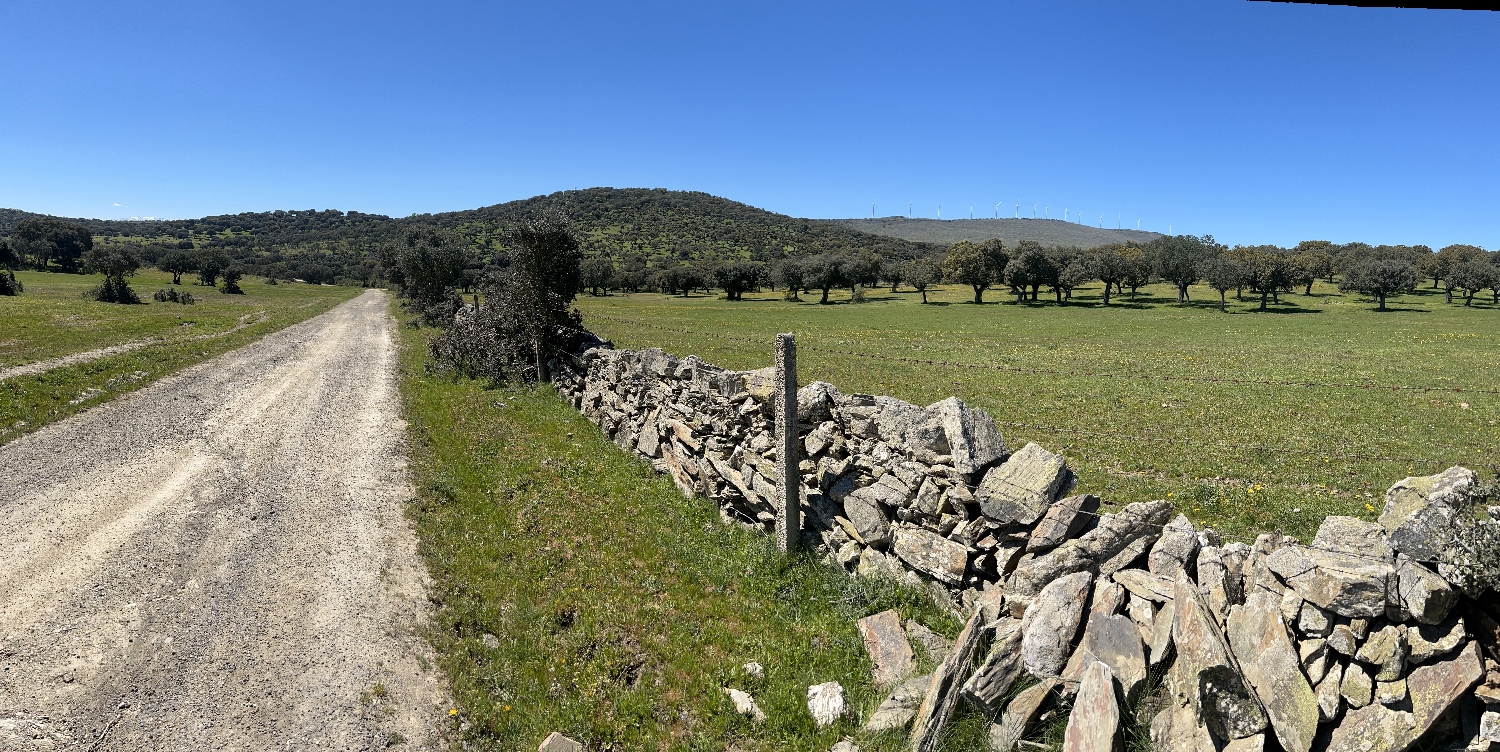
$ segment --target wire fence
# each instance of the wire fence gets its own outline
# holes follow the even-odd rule
[[[1108,378],[1133,378],[1255,385],[1377,389],[1417,391],[1440,391],[1500,394],[1500,390],[1367,384],[1361,385],[1313,382],[1182,377],[1159,377],[1150,375],[1116,374],[1040,369],[1023,369],[1001,366],[989,366],[895,356],[887,356],[803,345],[799,342],[799,349],[908,363],[1013,371],[1041,375],[1075,375]],[[1094,431],[1060,426],[996,420],[998,426],[1123,440],[1156,442],[1198,447],[1210,446],[1229,449],[1332,458],[1370,460],[1411,464],[1446,465],[1447,461],[1431,459],[1272,446],[1268,445],[1210,441],[1194,438],[1153,436],[1146,432],[1129,434]],[[717,333],[680,329],[592,313],[592,318],[661,331],[760,345],[769,349],[773,346],[764,340]],[[1357,560],[1366,560],[1384,566],[1393,566],[1394,558],[1365,554],[1352,549],[1306,544],[1289,537],[1279,545],[1332,554]],[[987,484],[1002,484],[1021,494],[1036,495],[1035,491],[997,476],[986,476],[978,485],[953,481],[977,494]],[[1358,577],[1369,577],[1375,573],[1339,568],[1336,561],[1318,561],[1315,566]],[[1077,512],[1098,520],[1130,513],[1128,507],[1117,512]],[[1134,523],[1164,534],[1171,529],[1168,525],[1149,523],[1136,519]]]
[[[1033,375],[1192,383],[1208,383],[1233,385],[1418,392],[1500,395],[1500,388],[1447,386],[1382,384],[1370,382],[1324,382],[1297,380],[1255,379],[1139,373],[1120,373],[1070,369],[1033,368],[1001,364],[968,363],[936,359],[887,355],[817,346],[803,346],[799,344],[799,349],[868,359],[963,369],[1005,372]],[[595,314],[589,314],[591,318],[662,331],[758,344],[769,347],[764,340],[668,327],[637,321]]]
[[[1023,429],[1117,440],[1141,441],[1191,447],[1211,447],[1229,450],[1394,463],[1449,466],[1454,460],[1380,454],[1218,441],[1194,437],[1173,437],[1154,435],[1147,431],[1129,434],[1091,430],[1062,426],[996,420],[997,425]],[[1067,375],[1088,377],[1223,383],[1239,385],[1291,386],[1349,388],[1353,385],[1304,381],[1289,381],[1156,376],[1148,374],[1117,374],[1071,370],[1035,369],[944,361],[834,349],[798,342],[799,350],[842,355],[907,364],[947,366],[976,370],[991,370],[1049,376]],[[759,345],[769,349],[772,345],[762,339],[676,328],[592,313],[591,318],[654,330]],[[1500,393],[1500,390],[1367,384],[1357,387],[1362,389],[1483,393]]]

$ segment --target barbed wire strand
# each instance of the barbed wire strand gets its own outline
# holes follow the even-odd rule
[[[1342,382],[1322,382],[1266,379],[1251,379],[1100,372],[1066,369],[1029,368],[999,364],[966,363],[942,360],[878,354],[799,344],[799,350],[845,355],[869,359],[975,370],[987,370],[1035,375],[1062,376],[1193,383],[1219,383],[1236,385],[1348,389],[1500,395],[1500,390],[1475,387],[1451,387]],[[592,318],[656,330],[766,345],[764,340],[667,327],[591,313]]]
[[[1184,438],[1163,437],[1146,434],[1124,434],[1092,431],[1081,429],[1000,421],[995,421],[999,425],[1037,430],[1053,431],[1104,438],[1151,441],[1161,443],[1216,447],[1244,451],[1262,451],[1283,454],[1297,454],[1317,457],[1365,460],[1408,464],[1413,463],[1440,464],[1445,461],[1428,458],[1404,457],[1352,452],[1331,452],[1289,447],[1278,447],[1260,444],[1244,444]],[[596,318],[661,330],[766,345],[763,340],[721,335],[710,335],[706,333],[665,327],[604,316],[595,315]],[[939,361],[927,361],[896,356],[884,356],[800,345],[798,349],[845,354],[874,359],[883,359],[915,363],[944,363]],[[951,364],[979,369],[1001,368],[1014,371],[1024,370],[1005,367],[995,367],[972,364]],[[1063,372],[1051,371],[1036,371],[1044,375],[1054,375]],[[1253,382],[1273,385],[1277,382]],[[1094,374],[1106,376],[1110,374]]]

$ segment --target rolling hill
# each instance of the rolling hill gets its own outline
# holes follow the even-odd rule
[[[1134,241],[1143,244],[1163,235],[1148,231],[1104,229],[1053,219],[961,219],[955,220],[913,219],[896,216],[884,218],[829,220],[840,225],[867,233],[944,246],[965,239],[976,242],[999,237],[1010,247],[1022,240],[1032,240],[1046,246],[1063,245],[1090,247]]]

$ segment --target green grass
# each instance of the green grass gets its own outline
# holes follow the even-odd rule
[[[1031,440],[1066,455],[1081,477],[1079,487],[1117,504],[1168,497],[1199,524],[1212,524],[1236,539],[1275,529],[1308,538],[1326,514],[1349,514],[1373,520],[1384,489],[1407,474],[1427,474],[1460,463],[1479,468],[1498,460],[1500,395],[1452,392],[1453,387],[1500,388],[1500,310],[1485,301],[1470,307],[1444,304],[1442,292],[1428,289],[1392,300],[1392,311],[1377,313],[1370,301],[1319,282],[1311,295],[1287,294],[1270,312],[1256,312],[1249,298],[1220,314],[1216,292],[1195,287],[1192,305],[1178,307],[1165,286],[1146,288],[1134,304],[1117,297],[1111,307],[1100,306],[1098,285],[1076,291],[1074,304],[1014,304],[1003,290],[990,290],[986,306],[973,306],[968,288],[949,287],[930,295],[925,307],[916,293],[869,290],[869,303],[847,305],[848,291],[834,295],[839,305],[785,302],[776,294],[747,295],[745,302],[639,294],[579,299],[587,327],[625,347],[658,347],[735,369],[770,366],[774,332],[798,333],[800,381],[827,380],[846,392],[882,393],[924,405],[954,394],[994,415],[1012,448]],[[1147,376],[1434,386],[1450,392],[1239,384],[1003,371],[900,362],[893,357],[942,360],[970,365]]]
[[[552,730],[564,732],[592,749],[823,750],[858,728],[853,718],[818,732],[806,708],[806,687],[836,679],[863,718],[883,699],[868,684],[871,667],[855,628],[856,619],[892,607],[952,637],[961,626],[922,595],[883,582],[857,581],[805,554],[787,556],[776,551],[769,536],[722,524],[711,501],[683,498],[668,479],[619,450],[550,390],[489,389],[478,383],[430,376],[423,368],[424,347],[433,330],[402,327],[402,380],[418,497],[410,508],[432,576],[437,607],[431,639],[451,681],[462,735],[478,749],[531,750]],[[720,689],[726,685],[750,691],[769,718],[759,725],[737,716]],[[950,750],[982,750],[983,719],[969,715],[956,723]],[[897,750],[900,738],[862,740],[870,750]],[[751,660],[765,666],[765,679],[751,679],[740,667]]]
[[[0,299],[0,369],[150,338],[161,340],[146,347],[84,363],[0,381],[0,443],[140,387],[177,370],[241,346],[294,323],[305,320],[361,293],[360,289],[299,284],[265,285],[261,280],[247,278],[240,283],[246,295],[224,295],[211,288],[183,285],[180,289],[191,292],[200,301],[190,306],[150,301],[151,293],[170,285],[170,276],[150,270],[131,277],[131,285],[147,303],[140,305],[119,305],[83,300],[82,292],[102,282],[102,276],[18,271],[17,276],[25,286],[24,294]]]

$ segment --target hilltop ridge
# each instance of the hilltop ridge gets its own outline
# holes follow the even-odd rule
[[[946,245],[966,239],[976,242],[999,237],[1010,247],[1022,240],[1031,240],[1047,246],[1060,245],[1090,247],[1128,242],[1145,243],[1164,235],[1153,231],[1099,228],[1055,219],[1019,219],[1011,218],[989,219],[960,219],[946,220],[892,216],[880,218],[827,220],[863,232],[918,242]]]

